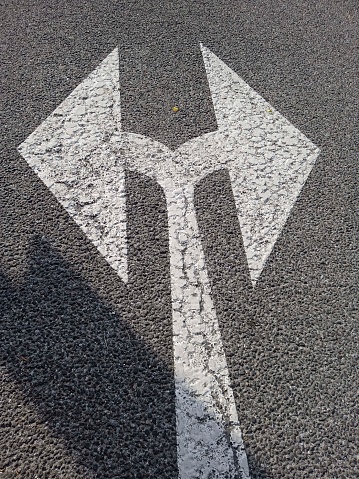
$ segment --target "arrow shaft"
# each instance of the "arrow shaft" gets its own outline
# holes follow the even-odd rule
[[[218,323],[210,294],[210,285],[206,269],[193,203],[194,193],[192,185],[166,192],[168,211],[170,240],[174,353],[179,475],[180,479],[193,479],[214,477],[236,479],[249,477],[246,455],[244,449],[232,390]]]

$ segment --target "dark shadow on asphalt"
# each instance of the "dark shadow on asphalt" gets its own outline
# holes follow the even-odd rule
[[[129,194],[134,210],[130,213],[133,229],[137,228],[135,214],[142,216],[141,229],[136,236],[136,252],[130,259],[130,274],[127,298],[123,300],[120,309],[106,303],[45,239],[35,236],[29,255],[27,272],[21,285],[16,288],[2,274],[1,281],[1,347],[3,362],[11,376],[20,386],[44,422],[49,425],[54,435],[63,439],[71,455],[91,473],[89,477],[108,478],[177,478],[175,412],[173,371],[151,346],[131,325],[140,322],[149,335],[162,337],[163,348],[172,349],[166,343],[166,338],[172,339],[171,331],[169,273],[156,275],[156,268],[165,266],[168,261],[168,244],[166,228],[162,234],[156,230],[163,229],[165,208],[159,191],[153,184],[146,182],[147,193],[157,200],[154,207],[153,199]],[[132,187],[141,193],[141,177],[132,175]],[[147,275],[138,276],[141,261],[141,269],[147,262]],[[143,256],[145,246],[151,256]],[[166,244],[155,244],[166,238]],[[157,256],[164,252],[162,262]],[[132,238],[131,226],[128,234]]]

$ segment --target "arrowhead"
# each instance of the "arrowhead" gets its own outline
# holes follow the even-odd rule
[[[127,280],[125,193],[125,182],[124,169],[119,158],[113,155],[109,147],[109,139],[117,133],[120,128],[120,101],[118,52],[116,48],[56,109],[18,148],[20,153],[58,200],[124,281]]]
[[[254,286],[264,267],[266,261],[315,162],[320,150],[285,118],[269,104],[231,69],[208,49],[202,46],[202,50],[219,130],[208,136],[211,146],[207,150],[215,153],[217,164],[229,169],[245,249],[252,282]]]

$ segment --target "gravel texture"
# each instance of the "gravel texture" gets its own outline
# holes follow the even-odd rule
[[[320,154],[253,289],[246,253],[228,171],[216,171],[196,183],[193,199],[218,321],[252,479],[302,478],[347,479],[358,476],[358,359],[357,294],[358,274],[356,196],[358,91],[356,50],[357,12],[354,1],[336,2],[248,2],[139,2],[126,6],[113,1],[46,3],[2,1],[1,56],[2,122],[0,192],[1,278],[2,422],[0,476],[12,478],[117,478],[135,477],[172,478],[177,477],[175,394],[172,333],[170,255],[167,210],[164,192],[154,180],[132,171],[126,174],[127,280],[126,285],[18,153],[17,146],[119,45],[122,125],[125,131],[146,135],[173,149],[203,133],[216,132],[218,125],[200,47],[201,41],[321,150]],[[170,108],[180,106],[177,115]]]

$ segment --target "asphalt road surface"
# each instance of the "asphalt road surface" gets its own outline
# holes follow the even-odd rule
[[[0,479],[147,479],[352,479],[359,476],[358,245],[358,6],[354,0],[291,1],[121,1],[47,2],[2,0],[0,21],[1,73],[0,239],[1,397]]]

